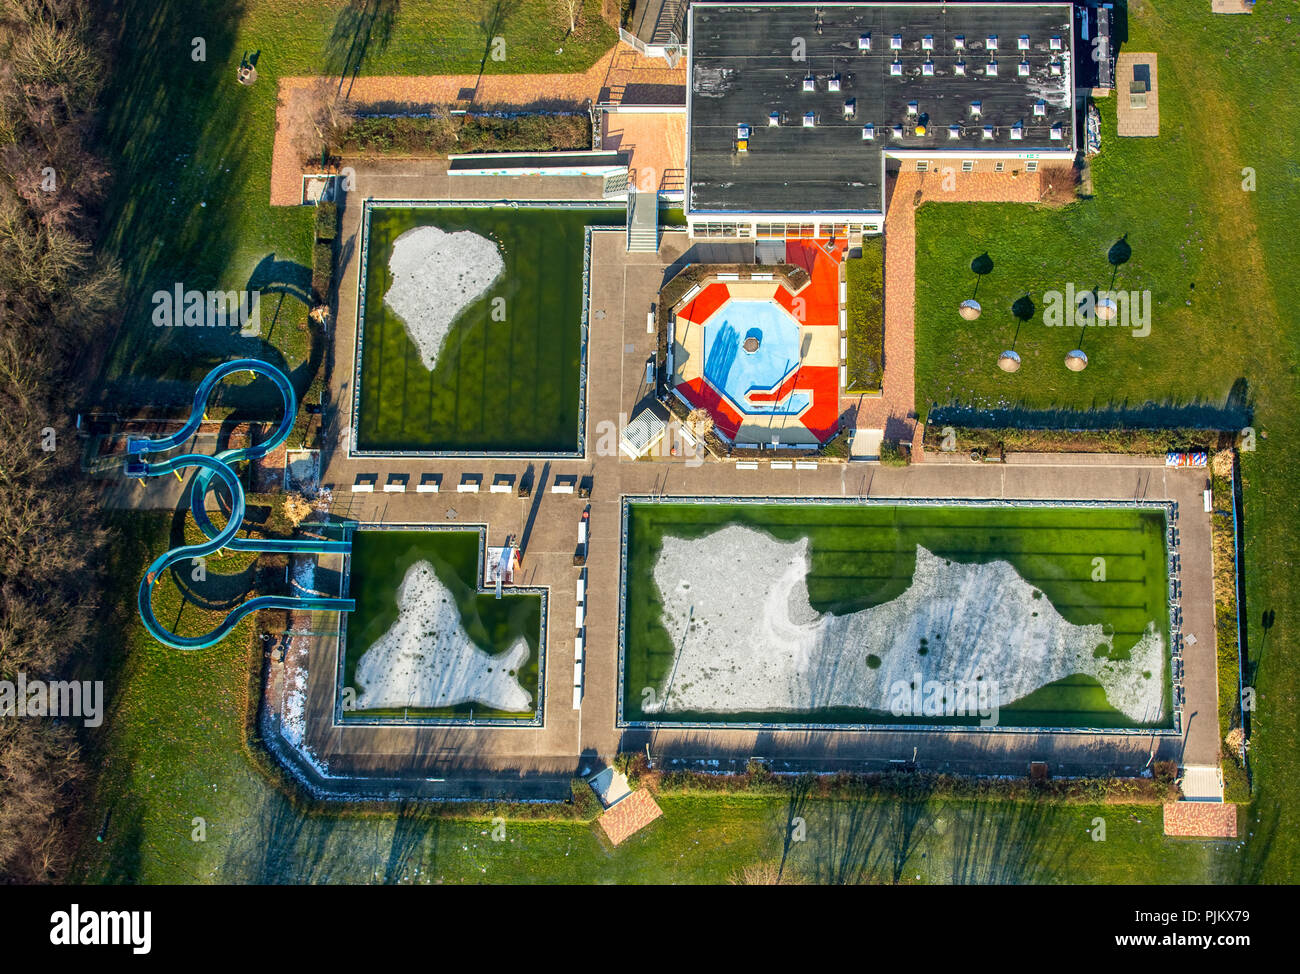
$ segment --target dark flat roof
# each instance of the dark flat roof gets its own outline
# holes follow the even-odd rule
[[[1074,149],[1072,6],[1064,3],[770,4],[694,4],[691,8],[689,102],[689,211],[694,212],[881,212],[883,208],[881,153],[922,149],[969,159],[992,151],[1028,153]],[[751,126],[747,152],[736,151],[739,124]],[[807,60],[792,60],[797,38],[802,38]],[[863,126],[874,124],[874,140],[863,140]],[[845,118],[845,101],[855,100],[853,116]],[[990,60],[997,60],[997,76],[985,73]],[[816,125],[804,127],[804,115],[812,111]],[[927,124],[924,136],[914,134],[918,120]],[[870,35],[870,50],[859,49],[863,35]],[[971,102],[980,102],[980,117],[971,115]],[[771,112],[779,113],[780,125],[768,125]],[[1019,75],[1021,61],[1029,63],[1029,76]],[[997,36],[997,50],[988,49],[988,37]],[[1061,139],[1051,139],[1052,126],[1060,126]],[[902,126],[903,138],[893,138],[893,126]],[[814,91],[803,90],[808,76],[813,78]],[[1021,36],[1028,36],[1028,50],[1019,49]],[[960,126],[958,138],[949,137],[952,125]],[[1018,122],[1024,138],[1011,138]],[[985,138],[984,127],[992,126],[993,139]],[[1034,114],[1040,100],[1045,114]]]

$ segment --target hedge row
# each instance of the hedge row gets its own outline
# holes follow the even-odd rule
[[[847,371],[846,392],[851,394],[878,393],[881,388],[883,365],[883,245],[881,237],[864,238],[861,257],[849,259],[845,264],[847,283]]]
[[[344,154],[397,154],[421,156],[439,156],[455,153],[522,151],[589,150],[592,144],[592,125],[586,114],[537,114],[504,117],[439,115],[431,117],[362,117],[355,120],[339,138],[338,150]]]
[[[1063,453],[1092,452],[1139,455],[1161,455],[1169,451],[1214,450],[1231,446],[1235,434],[1203,429],[1136,429],[1068,430],[967,427],[954,423],[928,422],[924,432],[924,448],[929,452],[952,452],[964,454],[976,450],[994,457],[1009,452]]]

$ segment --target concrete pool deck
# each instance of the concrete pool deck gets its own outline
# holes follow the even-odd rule
[[[334,775],[363,777],[388,794],[563,796],[574,773],[610,762],[617,751],[650,749],[656,762],[715,762],[713,769],[742,768],[751,755],[771,759],[778,769],[877,770],[914,758],[924,770],[1024,774],[1029,760],[1047,760],[1054,774],[1136,773],[1153,757],[1217,766],[1219,753],[1209,515],[1203,514],[1204,471],[1164,468],[1162,458],[1014,455],[1005,465],[926,461],[906,468],[822,463],[815,469],[739,469],[732,463],[687,464],[681,457],[629,462],[618,453],[616,431],[608,451],[600,449],[602,422],[615,432],[646,396],[645,365],[657,341],[645,328],[646,314],[664,281],[685,263],[714,261],[716,248],[691,245],[683,231],[665,231],[659,253],[627,253],[622,230],[593,233],[586,458],[573,460],[350,458],[340,442],[353,367],[357,256],[345,243],[359,230],[360,194],[350,196],[343,217],[345,263],[333,344],[328,417],[332,448],[322,452],[322,483],[335,485],[335,514],[364,521],[488,523],[488,545],[500,544],[508,533],[527,537],[520,582],[550,587],[544,725],[539,728],[336,726],[333,720],[337,647],[320,638],[312,646],[307,685],[305,739]],[[976,734],[935,731],[868,732],[618,729],[616,725],[621,499],[626,494],[800,497],[829,496],[1174,500],[1180,505],[1184,632],[1199,637],[1184,653],[1184,735],[1175,739],[1068,732]],[[472,188],[484,198],[599,198],[598,179],[450,180],[438,166],[398,162],[357,174],[361,190],[376,197],[468,198]],[[590,505],[590,540],[586,567],[584,691],[581,711],[571,706],[577,569],[573,564],[578,520]],[[362,474],[405,473],[415,485],[426,472],[441,475],[441,493],[350,493],[350,486]],[[456,493],[464,474],[491,484],[498,474],[518,476],[531,466],[537,479],[531,499],[508,493]],[[557,477],[592,477],[591,498],[549,492]],[[354,791],[355,781],[316,782],[325,790]]]

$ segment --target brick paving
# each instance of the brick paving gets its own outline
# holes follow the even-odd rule
[[[1237,806],[1230,803],[1182,801],[1164,804],[1163,822],[1165,835],[1179,837],[1214,838],[1236,838],[1238,834],[1237,825]]]
[[[684,101],[685,62],[670,70],[662,59],[645,57],[625,45],[616,44],[586,72],[563,74],[442,75],[428,76],[363,76],[344,83],[343,92],[358,110],[383,106],[388,110],[423,110],[439,106],[466,108],[518,107],[577,109],[590,102],[673,104]],[[306,115],[314,89],[323,79],[313,76],[292,76],[279,79],[276,131],[273,148],[270,190],[270,205],[300,205],[303,148],[312,145]]]
[[[614,846],[618,845],[663,815],[662,810],[648,790],[641,788],[633,792],[601,815],[598,822]]]

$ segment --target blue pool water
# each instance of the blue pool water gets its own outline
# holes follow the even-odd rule
[[[779,402],[750,403],[745,396],[751,391],[772,389],[799,366],[799,328],[792,317],[773,300],[732,300],[727,302],[705,327],[703,340],[704,378],[741,413],[746,415],[795,414],[807,407],[810,400],[806,394],[796,392]],[[758,350],[752,353],[746,352],[743,346],[746,337],[756,337],[760,342]]]

